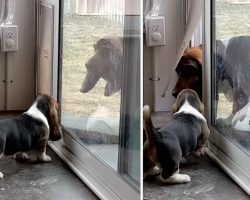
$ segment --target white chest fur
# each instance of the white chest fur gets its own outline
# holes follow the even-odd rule
[[[176,115],[182,113],[186,114],[190,114],[196,117],[202,121],[206,123],[207,122],[203,115],[196,109],[192,106],[191,106],[187,100],[185,102],[179,110],[178,112],[177,112],[173,114]]]
[[[45,122],[43,123],[47,126],[48,130],[49,128],[48,120],[47,119],[41,111],[37,108],[37,104],[35,103],[34,103],[25,114],[29,115],[30,116],[43,122]]]

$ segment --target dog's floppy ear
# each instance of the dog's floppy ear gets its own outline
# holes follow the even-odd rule
[[[204,105],[201,101],[200,104],[199,110],[202,115],[206,114],[204,112]]]
[[[172,107],[172,113],[174,113],[178,111],[185,101],[186,96],[184,95],[183,94],[183,89],[178,95],[175,102]]]
[[[176,103],[174,103],[172,107],[172,113],[174,113],[178,111],[178,109]]]
[[[50,98],[50,103],[49,107],[50,107],[49,111],[48,122],[50,127],[50,131],[49,138],[53,141],[59,140],[61,137],[61,133],[59,124],[58,115],[58,109],[59,105],[51,96]]]

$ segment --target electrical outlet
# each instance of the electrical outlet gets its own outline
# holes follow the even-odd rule
[[[13,35],[11,31],[7,31],[9,32],[6,32],[6,37],[9,39],[13,38]]]
[[[2,28],[2,32],[1,43],[2,51],[5,52],[17,51],[18,49],[18,26],[16,25],[4,25],[0,28]]]
[[[149,46],[160,46],[165,45],[165,20],[164,16],[150,16],[145,19],[146,31],[146,45]]]

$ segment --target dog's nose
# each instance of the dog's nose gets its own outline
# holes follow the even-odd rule
[[[81,93],[86,93],[87,91],[85,87],[81,87],[80,90]]]

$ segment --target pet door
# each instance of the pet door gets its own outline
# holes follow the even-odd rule
[[[54,6],[50,4],[46,3],[44,3],[41,1],[38,5],[38,41],[37,39],[38,44],[37,53],[38,53],[37,60],[38,58],[37,65],[37,93],[45,93],[51,95],[52,95],[53,81],[53,53],[54,45],[53,47],[54,41]]]

